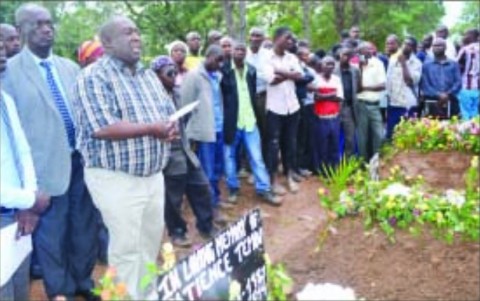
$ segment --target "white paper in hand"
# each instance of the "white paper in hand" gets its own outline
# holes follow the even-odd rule
[[[0,286],[3,286],[12,276],[21,264],[31,251],[32,249],[31,235],[23,236],[18,240],[15,238],[16,230],[17,232],[18,223],[14,223],[1,229],[0,234],[0,249],[1,253],[0,260]]]
[[[191,112],[199,103],[198,99],[197,101],[191,103],[181,108],[169,117],[169,121],[172,122],[174,122],[178,120],[182,117]]]

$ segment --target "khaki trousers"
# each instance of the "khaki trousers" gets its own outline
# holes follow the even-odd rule
[[[101,213],[110,236],[108,251],[108,260],[110,265],[116,268],[118,280],[126,284],[128,292],[132,300],[153,300],[158,299],[154,283],[146,290],[140,289],[140,280],[147,272],[146,267],[147,263],[155,263],[160,249],[164,223],[164,180],[162,171],[149,177],[139,177],[120,172],[97,168],[85,168],[85,181],[90,192],[94,203]]]

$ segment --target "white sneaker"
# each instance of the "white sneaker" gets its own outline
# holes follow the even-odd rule
[[[289,189],[291,193],[297,193],[299,189],[298,185],[292,178],[288,178],[287,183],[288,189]]]

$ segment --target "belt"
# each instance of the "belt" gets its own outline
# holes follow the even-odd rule
[[[357,100],[360,102],[366,104],[364,105],[373,106],[377,106],[381,103],[379,101],[369,102],[371,101]]]
[[[328,115],[318,115],[316,116],[320,119],[333,119],[339,116],[339,114],[330,114]]]
[[[7,208],[2,206],[1,208],[0,206],[0,214],[3,215],[11,215],[15,214],[18,210],[19,209],[13,208]]]

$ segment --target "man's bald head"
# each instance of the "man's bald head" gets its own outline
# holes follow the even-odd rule
[[[119,15],[112,17],[102,25],[99,31],[99,35],[103,46],[105,49],[105,53],[117,58],[130,66],[136,65],[140,58],[142,45],[139,30],[133,21],[127,17]]]
[[[447,26],[443,25],[439,25],[436,30],[436,37],[439,38],[447,39],[448,37],[449,32]]]
[[[222,33],[220,31],[216,30],[210,30],[207,36],[208,44],[210,45],[215,44],[220,45],[220,41],[222,37]]]
[[[133,21],[127,17],[125,16],[119,15],[115,15],[110,18],[100,27],[99,32],[99,36],[102,43],[102,44],[106,44],[111,41],[112,38],[117,34],[118,34],[118,25],[121,23],[126,22],[133,23]]]
[[[195,31],[191,31],[193,32],[189,32],[186,36],[186,40],[189,50],[189,52],[193,55],[198,55],[201,47],[201,38],[199,33]]]
[[[446,41],[442,38],[437,37],[433,42],[432,45],[432,51],[436,59],[437,58],[443,58],[445,55],[446,45]]]
[[[22,40],[34,54],[42,58],[44,58],[48,56],[53,46],[55,30],[50,12],[46,8],[36,4],[30,3],[22,4],[16,11],[15,16],[15,22]]]
[[[1,35],[4,42],[7,58],[11,58],[12,57],[19,52],[21,48],[20,43],[19,34],[16,28],[13,26],[9,24],[3,23],[4,24],[0,24],[0,35]]]
[[[386,51],[388,55],[391,55],[397,52],[400,46],[400,42],[398,36],[394,34],[391,34],[387,36],[387,37],[385,45]]]

